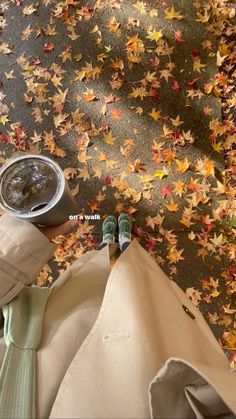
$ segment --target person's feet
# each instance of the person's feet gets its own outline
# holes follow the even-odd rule
[[[132,222],[129,216],[125,213],[121,213],[118,219],[119,233],[119,242],[120,250],[123,251],[126,249],[131,241],[131,234],[132,226]]]
[[[132,223],[130,217],[125,213],[121,213],[118,219],[119,233],[119,246],[121,251],[124,251],[128,246],[131,242],[131,237]],[[103,222],[102,226],[103,240],[102,238],[101,248],[105,246],[107,244],[115,243],[115,238],[117,226],[117,221],[115,216],[109,214]]]
[[[117,225],[117,221],[115,216],[109,215],[109,217],[108,215],[104,221],[103,220],[102,229],[103,237],[102,244],[105,243],[115,243],[115,236]]]

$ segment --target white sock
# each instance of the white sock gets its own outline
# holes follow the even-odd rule
[[[115,243],[115,238],[111,239],[107,239],[103,240],[101,244],[107,243],[105,244],[111,244]]]
[[[120,234],[119,237],[119,243],[121,247],[122,247],[124,243],[133,241],[130,239],[132,238],[128,238],[126,237],[122,234]]]

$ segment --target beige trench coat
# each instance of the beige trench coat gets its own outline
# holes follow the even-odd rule
[[[225,417],[236,414],[236,374],[230,370],[226,357],[201,314],[177,285],[167,277],[146,251],[134,240],[111,269],[108,246],[99,251],[88,251],[68,268],[52,286],[53,290],[49,298],[45,312],[43,332],[40,346],[37,351],[37,418],[166,418]],[[0,274],[2,278],[27,284],[34,280],[57,246],[51,242],[32,224],[4,214],[0,219],[1,248],[0,253]],[[1,338],[1,351],[2,357],[6,346]],[[194,319],[183,309],[183,304],[188,308]]]

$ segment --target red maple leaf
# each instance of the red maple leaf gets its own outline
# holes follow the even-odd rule
[[[167,196],[171,196],[172,192],[172,189],[170,184],[168,184],[164,186],[161,190],[162,191],[160,191],[164,198]]]
[[[9,138],[7,134],[0,134],[0,142],[6,142],[10,139]]]
[[[41,64],[41,61],[39,57],[32,57],[32,65],[36,65]]]
[[[145,236],[145,232],[142,227],[137,227],[136,225],[133,229],[133,234],[137,235],[137,236],[141,237]]]
[[[44,52],[52,52],[50,51],[54,50],[54,42],[50,41],[48,41],[48,42],[44,44]]]
[[[99,131],[104,132],[104,131],[107,132],[109,131],[109,125],[104,123],[100,126]]]
[[[110,185],[111,183],[111,177],[110,176],[106,176],[105,179],[105,184]]]
[[[192,87],[197,88],[197,86],[195,86],[196,83],[199,78],[194,78],[194,79],[187,81],[186,84],[188,87]]]
[[[148,95],[147,96],[156,98],[158,97],[158,93],[157,89],[151,87],[148,91]]]
[[[200,56],[200,53],[198,49],[193,49],[192,51],[192,55],[193,57],[197,57]]]
[[[151,251],[155,248],[156,242],[156,240],[151,239],[149,240],[145,243],[145,247],[150,251]]]
[[[181,134],[180,131],[176,130],[173,130],[171,133],[172,136],[174,140],[180,139],[179,138]]]
[[[171,86],[171,87],[173,91],[177,91],[180,90],[180,86],[178,82],[179,81],[173,80]]]
[[[175,31],[174,32],[174,38],[176,42],[185,42],[185,39],[183,39],[182,34],[183,33],[179,30]]]

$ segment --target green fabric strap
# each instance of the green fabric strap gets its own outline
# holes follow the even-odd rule
[[[34,286],[30,287],[26,287],[8,304],[3,307],[3,314],[5,319],[4,330],[4,335],[7,347],[0,373],[0,418],[5,419],[9,418],[13,419],[17,418],[22,419],[36,419],[35,407],[36,363],[36,350],[40,342],[45,308],[51,289],[47,288],[41,288]]]

